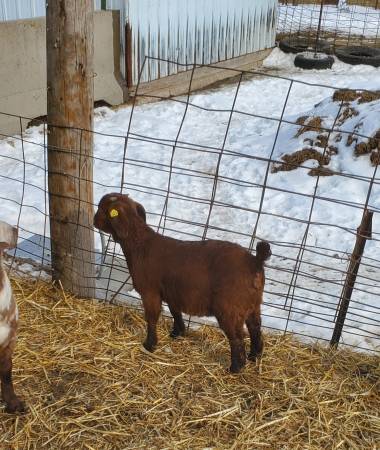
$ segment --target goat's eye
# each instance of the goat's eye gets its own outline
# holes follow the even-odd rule
[[[109,216],[112,218],[114,218],[118,216],[119,214],[119,212],[115,209],[111,209],[109,213]]]

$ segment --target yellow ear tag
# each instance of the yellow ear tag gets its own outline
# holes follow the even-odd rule
[[[111,218],[114,218],[118,216],[119,214],[119,212],[115,209],[111,209],[109,214]]]

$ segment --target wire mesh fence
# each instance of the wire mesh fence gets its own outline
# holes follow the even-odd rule
[[[103,194],[116,191],[127,193],[145,206],[148,224],[159,232],[180,239],[222,239],[236,242],[253,252],[258,239],[270,241],[273,255],[267,266],[264,302],[262,313],[264,327],[328,341],[332,336],[359,224],[365,210],[374,213],[372,237],[367,243],[344,325],[342,339],[344,344],[372,351],[377,350],[380,342],[380,274],[379,251],[380,229],[378,223],[380,208],[379,131],[360,125],[366,107],[373,108],[380,96],[374,92],[342,90],[258,72],[234,70],[235,79],[226,88],[207,94],[192,91],[192,80],[201,66],[192,66],[187,95],[174,98],[160,98],[160,102],[148,103],[157,97],[138,84],[132,106],[118,112],[100,107],[96,112],[94,138],[94,208]],[[25,128],[27,118],[12,116],[20,125],[20,135],[10,136],[0,129],[0,197],[2,201],[2,219],[19,224],[20,236],[17,252],[10,254],[10,268],[26,272],[28,276],[38,278],[50,272],[51,260],[47,151],[69,152],[72,158],[81,158],[80,147],[75,149],[48,148],[46,122],[31,128]],[[132,307],[140,308],[140,301],[132,285],[121,249],[106,236],[96,235],[96,297],[111,302],[125,302]],[[250,91],[253,82],[258,90],[268,87],[277,101],[259,105]],[[322,101],[314,107],[302,93],[317,91]],[[300,98],[311,112],[299,117]],[[188,324],[202,323],[202,319],[191,317]],[[70,199],[70,192],[62,192],[63,197]],[[221,68],[208,65],[210,71]],[[83,131],[72,129],[73,134]],[[83,180],[78,172],[77,181]],[[67,224],[78,227],[78,223]]]
[[[321,26],[320,39],[331,43],[334,47],[349,46],[361,46],[380,47],[380,35],[379,31],[380,21],[380,3],[375,2],[358,4],[346,4],[342,6],[341,2],[335,2],[335,4],[328,4],[332,2],[324,2],[321,19]],[[277,34],[277,39],[303,38],[307,40],[310,44],[314,44],[316,38],[318,26],[320,18],[321,2],[281,2],[279,6],[279,12]]]

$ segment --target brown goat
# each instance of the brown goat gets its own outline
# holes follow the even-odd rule
[[[18,311],[16,303],[13,296],[9,279],[3,267],[2,260],[4,248],[12,248],[16,246],[18,233],[17,229],[0,220],[0,373],[2,398],[6,406],[6,411],[11,413],[24,411],[24,404],[15,394],[12,381],[12,356],[15,345],[18,317]]]
[[[248,358],[254,360],[261,354],[263,346],[261,331],[260,309],[265,279],[263,266],[266,259],[271,255],[270,246],[265,242],[257,243],[257,255],[253,256],[241,246],[228,242],[215,240],[197,241],[183,241],[160,235],[146,224],[146,216],[144,207],[124,194],[110,193],[102,198],[94,218],[94,226],[101,231],[111,234],[114,240],[121,245],[126,259],[135,289],[141,296],[147,322],[147,336],[143,347],[152,352],[157,343],[156,326],[160,314],[162,302],[166,302],[174,319],[174,324],[171,334],[173,338],[184,335],[185,329],[182,313],[198,316],[215,316],[221,328],[229,340],[231,351],[231,372],[238,372],[245,364],[246,358],[243,327],[246,322],[252,344]]]

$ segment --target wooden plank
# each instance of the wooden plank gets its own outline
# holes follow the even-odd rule
[[[380,7],[380,0],[349,0],[346,2],[350,5],[352,5],[365,6],[379,9]]]
[[[363,6],[375,8],[380,9],[380,0],[347,0],[347,4],[350,5]],[[279,4],[292,5],[296,5],[309,4],[320,5],[322,0],[280,0]],[[325,0],[324,3],[326,5],[338,5],[340,0]]]
[[[246,70],[254,70],[260,67],[264,59],[271,53],[272,49],[267,49],[261,51],[213,64],[212,67],[202,67],[196,68],[192,81],[192,91],[201,89],[211,85],[219,81],[234,77],[240,73],[227,69]],[[151,101],[155,101],[155,97],[166,98],[186,94],[188,91],[192,70],[183,72],[146,83],[141,83],[138,88],[138,102],[148,102],[151,95]],[[136,96],[136,87],[129,92],[131,96]]]
[[[280,0],[280,4],[290,5],[294,6],[306,4],[316,4],[320,5],[321,4],[321,0]],[[339,0],[325,0],[324,3],[326,5],[338,5]]]
[[[94,252],[92,176],[93,172],[93,134],[84,130],[91,130],[93,125],[93,0],[49,0],[46,11],[47,83],[48,143],[48,178],[53,279],[61,282],[63,287],[83,297],[95,297],[95,269]]]

